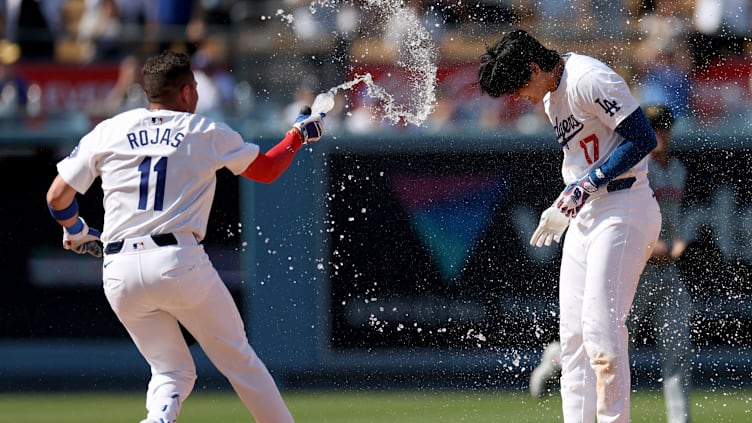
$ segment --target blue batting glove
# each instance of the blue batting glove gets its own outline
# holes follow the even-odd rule
[[[325,117],[325,113],[319,113],[315,115],[311,115],[311,111],[310,107],[306,106],[301,109],[301,112],[298,116],[293,127],[297,128],[301,133],[303,137],[303,144],[313,143],[319,140],[323,134],[323,118]]]

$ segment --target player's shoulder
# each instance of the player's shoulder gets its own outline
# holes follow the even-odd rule
[[[235,135],[239,135],[237,131],[228,124],[222,121],[216,120],[201,114],[193,114],[192,118],[197,120],[201,122],[201,126],[205,128],[208,131],[213,131]]]
[[[567,58],[566,65],[567,69],[571,71],[578,76],[581,77],[593,76],[593,71],[598,71],[595,73],[615,73],[612,68],[602,61],[594,57],[586,55],[573,53],[569,53],[565,55]]]
[[[584,55],[571,55],[567,61],[566,68],[568,73],[567,77],[568,81],[567,85],[572,92],[582,94],[594,91],[599,91],[604,89],[613,90],[619,90],[626,89],[626,84],[623,78],[608,65],[595,57]]]
[[[184,112],[175,117],[176,121],[180,122],[179,125],[188,128],[190,133],[197,134],[203,134],[203,136],[215,136],[219,135],[220,137],[232,134],[232,135],[237,134],[237,131],[224,122],[199,113],[194,113]]]

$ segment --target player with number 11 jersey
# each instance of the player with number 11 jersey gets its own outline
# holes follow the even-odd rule
[[[323,133],[323,113],[311,116],[310,106],[303,110],[282,140],[266,152],[261,152],[258,145],[245,142],[240,134],[225,124],[195,113],[199,89],[187,54],[167,50],[147,59],[142,70],[145,92],[149,100],[147,107],[121,113],[100,123],[82,138],[71,154],[57,164],[58,173],[48,189],[46,199],[51,216],[63,227],[63,247],[76,253],[104,257],[102,265],[103,290],[112,309],[150,367],[151,375],[146,394],[146,415],[142,423],[175,422],[197,379],[195,363],[181,327],[188,332],[227,380],[258,423],[291,423],[293,419],[269,371],[250,345],[242,317],[233,298],[200,242],[204,239],[215,192],[216,172],[224,168],[236,175],[262,183],[273,183],[290,165],[297,150],[319,140]],[[90,228],[79,214],[77,195],[86,193],[97,178],[101,179],[104,202],[104,231]]]

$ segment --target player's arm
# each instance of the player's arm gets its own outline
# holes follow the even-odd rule
[[[323,113],[311,116],[310,107],[306,110],[303,110],[292,127],[281,141],[266,153],[259,153],[256,159],[240,174],[249,179],[264,183],[273,183],[289,167],[295,154],[303,145],[318,141],[323,134]]]
[[[303,145],[303,137],[300,131],[296,128],[291,128],[280,142],[265,153],[260,153],[252,163],[240,175],[255,181],[265,183],[273,183],[289,167],[295,154]]]
[[[46,199],[51,216],[63,227],[63,248],[82,254],[87,253],[96,257],[101,257],[102,251],[97,241],[100,240],[101,233],[98,229],[89,228],[84,219],[79,216],[78,204],[76,198],[77,191],[66,182],[61,176],[57,175],[50,186],[46,195]]]
[[[642,109],[638,107],[617,126],[615,131],[625,139],[623,140],[602,165],[580,179],[568,185],[553,204],[566,216],[574,218],[592,193],[605,184],[632,168],[651,152],[657,145],[657,140],[654,132]]]
[[[651,152],[657,145],[657,140],[654,132],[642,109],[638,107],[617,126],[615,130],[618,134],[625,138],[614,151],[600,167],[590,172],[588,177],[595,188],[607,183],[632,168]]]
[[[76,200],[77,191],[72,187],[58,174],[50,186],[47,193],[46,198],[48,206],[53,216],[62,227],[69,227],[75,223],[78,218],[78,206]]]

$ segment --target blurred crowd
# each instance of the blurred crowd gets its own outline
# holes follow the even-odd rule
[[[311,104],[315,95],[352,79],[355,73],[372,70],[396,85],[412,83],[409,69],[388,70],[401,65],[395,50],[412,29],[385,16],[378,2],[361,0],[0,0],[0,120],[18,125],[19,118],[39,120],[68,113],[84,114],[90,124],[146,102],[140,87],[140,67],[144,58],[166,48],[183,50],[192,56],[200,93],[199,112],[237,121],[244,131],[275,131],[288,127],[302,104]],[[615,67],[628,81],[637,97],[645,103],[667,103],[679,120],[677,125],[724,125],[749,118],[752,101],[752,0],[478,0],[470,1],[428,0],[382,0],[421,22],[435,46],[438,77],[435,108],[421,128],[403,128],[381,118],[378,102],[368,100],[365,86],[338,92],[337,105],[328,118],[330,130],[363,133],[379,128],[445,133],[454,130],[502,128],[526,132],[547,128],[541,109],[509,99],[482,97],[473,85],[479,55],[503,33],[513,27],[524,27],[561,53],[572,51],[593,55]],[[76,81],[50,81],[70,68],[109,71],[97,88],[87,85],[82,72]]]

